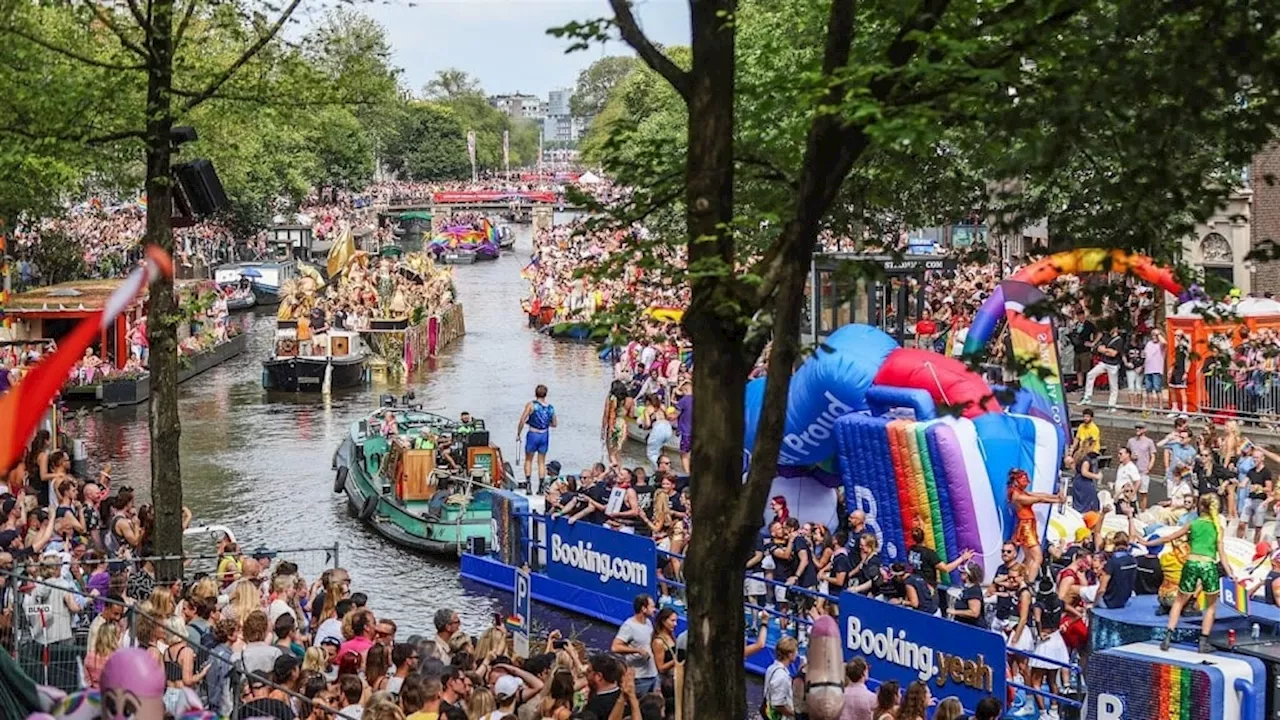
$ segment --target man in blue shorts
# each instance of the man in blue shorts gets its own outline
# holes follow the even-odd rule
[[[549,446],[549,430],[557,425],[554,407],[546,402],[547,387],[540,384],[535,388],[535,399],[527,404],[518,424],[517,433],[517,443],[524,433],[524,462],[523,466],[525,486],[529,487],[534,461],[536,455],[538,479],[540,488],[545,477],[545,459]]]

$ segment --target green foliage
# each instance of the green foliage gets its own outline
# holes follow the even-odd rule
[[[579,117],[594,117],[603,110],[615,86],[630,74],[640,64],[636,58],[629,56],[606,56],[594,62],[579,74],[573,95],[570,100],[570,109],[573,115]]]
[[[389,170],[414,181],[427,181],[470,177],[470,164],[467,154],[465,135],[461,125],[450,108],[431,102],[419,102],[412,104],[404,114],[398,132],[390,138],[386,150],[386,162]]]
[[[23,250],[23,255],[40,269],[42,283],[54,284],[88,277],[88,270],[85,264],[83,249],[76,240],[61,233],[51,233],[42,237],[41,242]]]
[[[484,95],[479,81],[463,70],[452,67],[437,71],[436,76],[423,87],[423,95],[427,100],[449,101],[468,96]]]

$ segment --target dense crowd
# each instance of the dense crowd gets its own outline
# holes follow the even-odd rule
[[[33,678],[68,693],[102,689],[105,665],[124,648],[144,649],[165,677],[163,704],[169,717],[200,710],[234,718],[386,720],[578,718],[664,717],[667,700],[620,652],[589,654],[583,644],[550,632],[528,658],[518,658],[501,617],[477,637],[462,631],[458,612],[444,607],[431,612],[434,635],[404,635],[393,618],[375,615],[345,568],[331,568],[305,578],[296,563],[264,548],[247,551],[225,537],[219,543],[216,566],[173,580],[157,575],[164,562],[153,553],[154,511],[137,501],[131,488],[113,485],[109,466],[92,480],[73,477],[65,451],[50,449],[47,431],[36,436],[26,456],[6,473],[0,512],[0,643]]]

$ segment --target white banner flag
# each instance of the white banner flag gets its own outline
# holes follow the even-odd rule
[[[510,171],[509,162],[509,131],[504,130],[503,135],[503,156],[504,168],[508,175]]]
[[[467,136],[468,153],[472,169],[473,182],[477,181],[476,160],[476,135],[475,131],[468,131]]]

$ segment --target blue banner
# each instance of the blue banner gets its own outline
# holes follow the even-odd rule
[[[582,522],[571,524],[563,516],[546,521],[546,574],[552,579],[629,602],[638,594],[646,593],[656,598],[656,547],[652,539]]]
[[[840,596],[840,621],[845,661],[861,655],[871,665],[871,675],[878,681],[897,680],[904,689],[914,681],[926,681],[933,696],[939,698],[956,696],[966,709],[973,710],[984,696],[993,695],[1004,704],[1006,687],[1005,641],[1002,635],[845,591]]]

